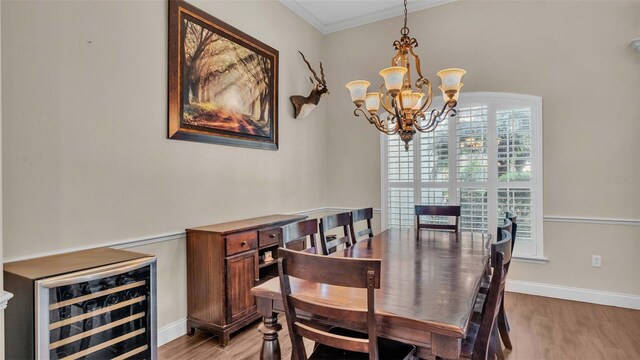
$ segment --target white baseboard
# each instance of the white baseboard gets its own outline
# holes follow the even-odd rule
[[[163,345],[186,334],[187,334],[187,319],[183,318],[172,323],[164,326],[158,330],[157,335],[157,341],[158,347]]]
[[[640,296],[622,293],[608,292],[589,289],[569,287],[550,284],[532,282],[515,280],[507,280],[507,291],[554,298],[583,302],[613,306],[626,308],[640,310]]]

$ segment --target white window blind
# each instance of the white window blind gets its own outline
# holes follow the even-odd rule
[[[464,231],[468,231],[487,232],[488,228],[488,196],[486,188],[459,188],[459,203],[461,207],[460,229]]]
[[[497,225],[507,210],[518,216],[517,244],[514,251],[519,257],[543,258],[542,223],[542,137],[541,98],[526,95],[495,93],[461,94],[458,107],[458,115],[454,118],[449,118],[432,133],[416,133],[408,152],[404,150],[404,143],[396,136],[381,135],[383,223],[385,227],[415,227],[414,204],[460,204],[462,214],[460,224],[462,230],[495,234]],[[446,218],[434,219],[439,222],[447,222]],[[434,99],[434,107],[440,106]]]
[[[459,182],[486,182],[488,179],[488,152],[487,147],[488,127],[487,104],[473,105],[466,107],[460,107],[456,119],[456,129],[457,151],[456,155],[457,167],[457,178]]]

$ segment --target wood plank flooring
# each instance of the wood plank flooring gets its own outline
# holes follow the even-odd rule
[[[636,359],[640,360],[640,311],[513,293],[507,293],[505,304],[511,325],[512,351],[507,350],[505,354],[507,360],[570,359]],[[222,348],[217,344],[216,338],[199,331],[191,337],[185,335],[159,348],[159,359],[208,359],[225,360],[258,359],[262,342],[261,334],[256,330],[259,322],[232,336],[229,346]],[[280,317],[283,328],[279,335],[283,359],[290,359],[291,346],[284,318]],[[308,352],[312,349],[313,344],[308,342]]]

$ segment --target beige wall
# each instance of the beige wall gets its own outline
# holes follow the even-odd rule
[[[195,5],[280,50],[280,150],[267,151],[172,140],[167,140],[167,5],[165,1],[18,1],[3,1],[2,5],[3,137],[5,261],[181,231],[187,227],[282,212],[291,212],[320,207],[325,202],[325,106],[321,106],[303,120],[293,119],[289,95],[309,93],[308,70],[297,53],[299,49],[313,62],[320,60],[322,35],[278,2],[251,1],[190,1]],[[159,289],[159,325],[163,326],[186,317],[184,241],[171,241],[137,249],[158,255]]]
[[[544,168],[544,215],[558,216],[640,219],[640,141],[640,59],[628,46],[630,39],[638,36],[640,2],[551,2],[459,1],[427,10],[409,14],[410,34],[419,40],[417,52],[422,58],[426,77],[438,83],[435,71],[447,67],[461,67],[467,70],[464,80],[466,92],[489,91],[529,94],[543,96]],[[377,71],[390,63],[393,40],[399,37],[400,17],[328,35],[324,45],[324,54],[341,54],[328,58],[328,82],[336,89],[329,102],[327,117],[328,152],[329,202],[334,206],[380,205],[379,133],[363,119],[354,117],[347,89],[338,89],[349,81],[361,78],[378,81]],[[544,241],[548,265],[516,263],[510,278],[514,279],[640,295],[640,226],[602,225],[545,222]],[[599,269],[591,267],[591,255],[603,255],[603,266]]]
[[[4,172],[5,218],[6,258],[12,258],[62,250],[179,231],[191,226],[286,211],[294,211],[318,207],[324,196],[324,106],[302,120],[293,120],[289,94],[309,92],[308,71],[296,51],[300,49],[312,60],[320,59],[321,34],[277,2],[221,1],[191,2],[281,51],[280,52],[280,148],[277,152],[172,140],[167,140],[167,4],[163,1],[115,1],[27,2],[2,2],[4,31],[2,40],[4,76]]]

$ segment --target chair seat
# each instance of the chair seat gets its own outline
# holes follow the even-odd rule
[[[473,351],[473,349],[480,327],[479,323],[471,322],[467,334],[461,345],[461,351],[460,356],[463,358],[471,358]]]
[[[411,359],[415,353],[416,347],[396,341],[383,338],[378,338],[378,343],[379,359],[390,360],[397,360]],[[320,344],[315,349],[313,353],[308,359],[313,360],[368,360],[369,357],[367,353],[352,352]],[[335,327],[330,330],[330,333],[338,335],[367,339],[367,334]]]

